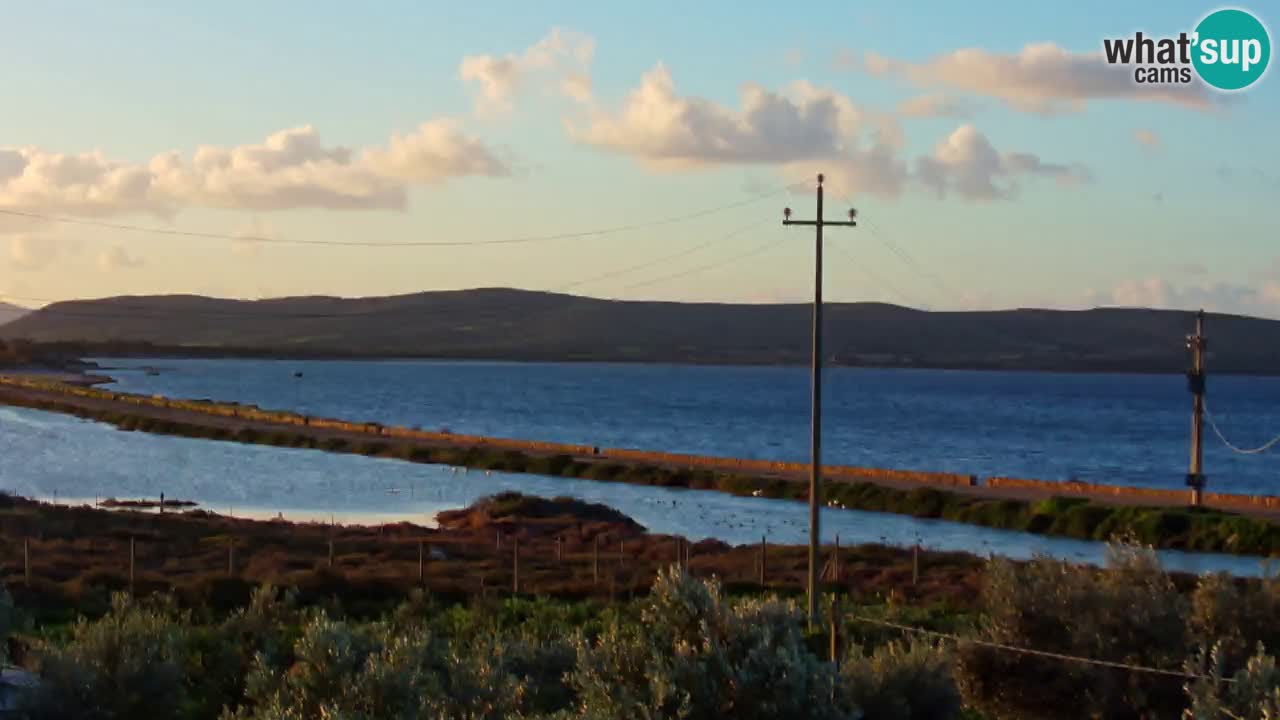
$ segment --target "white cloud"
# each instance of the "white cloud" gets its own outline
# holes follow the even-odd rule
[[[951,192],[965,199],[982,201],[1013,198],[1019,190],[1019,179],[1029,177],[1049,178],[1068,185],[1090,180],[1089,172],[1081,166],[1049,163],[1030,153],[998,151],[983,134],[971,125],[963,125],[937,144],[932,155],[918,158],[915,175],[920,182],[933,189],[942,197]]]
[[[112,246],[98,253],[97,262],[99,267],[102,271],[107,272],[125,269],[136,269],[145,264],[142,259],[129,255],[121,246]]]
[[[413,133],[405,135],[393,135],[386,148],[372,148],[362,155],[361,164],[380,178],[408,184],[438,184],[450,178],[476,175],[489,176],[502,176],[510,173],[508,164],[482,142],[460,130],[457,121],[437,120],[421,124]]]
[[[201,146],[187,159],[177,152],[163,153],[140,165],[113,160],[98,151],[71,155],[30,148],[0,148],[0,209],[42,213],[94,216],[139,212],[168,216],[188,206],[240,209],[275,210],[309,207],[339,209],[403,209],[408,188],[466,176],[501,176],[509,173],[507,162],[494,150],[462,131],[455,120],[439,119],[424,123],[408,135],[394,135],[386,146],[355,151],[341,146],[325,147],[315,127],[303,126],[274,133],[261,143],[231,147]]]
[[[59,255],[59,248],[56,241],[52,237],[21,234],[10,237],[9,243],[9,258],[12,266],[20,270],[39,270],[49,265]]]
[[[1018,53],[1004,54],[977,48],[966,48],[943,54],[921,63],[892,59],[870,51],[864,55],[861,69],[872,74],[896,76],[920,87],[944,87],[999,99],[1018,111],[1047,114],[1081,111],[1088,102],[1096,100],[1124,100],[1170,104],[1203,110],[1213,108],[1214,96],[1202,85],[1145,85],[1134,82],[1131,71],[1126,68],[1108,65],[1100,52],[1071,52],[1052,43],[1027,44]]]
[[[459,77],[465,82],[474,83],[478,88],[476,100],[477,112],[482,115],[511,111],[515,96],[536,80],[549,82],[561,93],[573,100],[584,103],[590,101],[592,95],[590,72],[596,43],[592,37],[562,28],[553,28],[549,34],[520,54],[510,53],[502,56],[482,55],[464,57],[459,67]]]
[[[1109,290],[1101,292],[1091,291],[1086,294],[1086,301],[1091,305],[1189,310],[1204,309],[1208,311],[1267,317],[1280,317],[1280,275],[1273,264],[1270,270],[1257,276],[1250,283],[1235,283],[1218,281],[1180,284],[1158,276],[1121,280]]]
[[[1144,147],[1151,150],[1159,150],[1162,146],[1162,141],[1159,135],[1150,129],[1143,128],[1135,131],[1134,137],[1137,142]]]
[[[776,166],[793,178],[810,177],[821,169],[846,192],[869,192],[890,196],[898,194],[907,170],[897,155],[902,142],[902,131],[893,118],[856,107],[847,96],[800,81],[779,92],[748,83],[741,88],[739,107],[729,107],[704,98],[679,95],[669,71],[661,63],[643,76],[639,85],[616,112],[594,111],[585,127],[570,126],[570,134],[580,142],[633,157],[648,166],[666,171],[734,164]]]
[[[844,150],[846,138],[856,131],[862,114],[846,97],[799,82],[787,96],[751,83],[741,89],[741,109],[730,108],[703,98],[678,95],[671,74],[661,63],[643,75],[639,87],[632,91],[618,112],[594,111],[586,128],[570,130],[580,142],[638,157],[651,164],[678,167],[694,165],[737,163],[777,163],[834,155]]]
[[[569,125],[569,134],[580,142],[635,158],[646,166],[667,172],[729,165],[773,166],[791,181],[811,179],[822,171],[835,192],[850,196],[870,193],[884,197],[897,197],[912,176],[903,154],[903,128],[895,116],[858,107],[847,96],[803,82],[793,83],[782,91],[773,91],[752,83],[742,86],[738,107],[730,107],[702,97],[680,95],[669,71],[661,63],[647,73],[616,111],[592,111],[584,126]],[[1049,163],[1030,153],[996,151],[984,135],[966,124],[940,143],[932,156],[918,159],[914,177],[943,196],[949,192],[965,200],[1009,199],[1017,193],[1019,180],[1033,177],[1052,178],[1066,185],[1087,180],[1090,174],[1081,166]],[[947,109],[945,103],[932,98],[927,102],[935,112]]]
[[[898,104],[897,109],[898,114],[907,117],[915,118],[938,117],[966,117],[972,113],[972,109],[969,104],[959,99],[940,93],[915,96]]]

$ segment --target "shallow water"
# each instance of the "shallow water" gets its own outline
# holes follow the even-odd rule
[[[410,361],[362,362],[239,360],[104,360],[119,389],[180,397],[243,401],[274,409],[298,409],[311,414],[506,437],[743,457],[806,461],[809,447],[809,376],[806,368]],[[824,460],[830,463],[1064,480],[1074,477],[1095,482],[1182,488],[1187,470],[1190,398],[1181,376],[892,370],[837,368],[828,371],[824,410]],[[1280,431],[1280,378],[1213,377],[1208,400],[1225,431],[1238,445],[1258,444]],[[1248,457],[1231,454],[1206,430],[1205,466],[1211,490],[1258,494],[1280,493],[1280,452]],[[155,366],[160,374],[150,376],[140,368]]]
[[[807,505],[797,502],[732,496],[709,491],[670,489],[521,474],[489,473],[359,456],[124,432],[107,425],[34,410],[0,407],[0,452],[7,459],[0,468],[0,487],[21,495],[63,501],[85,501],[98,498],[156,498],[162,492],[170,499],[195,500],[208,510],[265,518],[281,513],[286,519],[377,523],[404,520],[429,525],[437,511],[465,506],[483,496],[507,490],[546,496],[568,495],[613,506],[654,532],[718,539],[735,544],[758,542],[763,535],[775,543],[799,544],[807,541]],[[905,547],[918,542],[929,548],[1028,558],[1037,552],[1094,564],[1102,562],[1104,547],[1099,543],[1060,539],[901,516],[848,510],[823,509],[823,537],[829,543],[838,535],[843,544],[879,542]],[[1260,559],[1220,555],[1162,552],[1168,567],[1193,572],[1224,570],[1245,576],[1262,572]]]

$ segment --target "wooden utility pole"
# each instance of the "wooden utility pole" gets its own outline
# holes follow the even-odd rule
[[[823,175],[819,174],[817,179],[816,198],[816,215],[814,220],[791,220],[791,208],[784,209],[784,226],[798,225],[815,227],[815,274],[812,328],[811,409],[811,460],[809,498],[810,504],[810,536],[808,566],[808,621],[810,630],[814,629],[818,613],[818,600],[817,596],[820,532],[821,462],[821,425],[822,333],[823,229],[826,225],[856,227],[856,211],[850,208],[847,221],[826,221],[823,216]]]
[[[1191,429],[1190,466],[1186,481],[1191,490],[1190,505],[1201,506],[1205,478],[1203,474],[1203,450],[1202,441],[1204,402],[1206,383],[1204,352],[1207,346],[1207,342],[1204,336],[1204,310],[1197,312],[1195,334],[1187,336],[1187,346],[1191,353],[1191,368],[1188,374],[1188,389],[1193,395],[1193,411]]]

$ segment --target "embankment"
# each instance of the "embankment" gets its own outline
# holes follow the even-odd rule
[[[307,416],[236,404],[169,399],[28,380],[0,380],[0,402],[75,415],[112,424],[122,429],[248,443],[307,448],[502,471],[716,491],[760,497],[807,500],[807,464],[690,455],[464,435]],[[1158,547],[1257,555],[1280,555],[1280,524],[1276,524],[1277,497],[1211,494],[1209,508],[1185,508],[1185,494],[1176,491],[999,478],[982,482],[970,475],[837,466],[827,466],[824,499],[827,504],[845,508],[894,513],[1081,539],[1106,540],[1121,534]]]

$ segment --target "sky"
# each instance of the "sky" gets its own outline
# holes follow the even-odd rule
[[[856,206],[860,226],[826,230],[828,300],[875,300],[933,309],[1125,306],[1192,308],[1280,317],[1280,252],[1272,206],[1280,194],[1280,82],[1273,71],[1244,92],[1225,94],[1199,84],[1142,86],[1101,59],[1102,39],[1187,32],[1216,5],[1199,2],[943,2],[681,3],[179,2],[0,2],[0,299],[36,307],[52,300],[132,294],[192,293],[241,298],[310,295],[364,296],[502,285],[615,298],[764,303],[805,301],[812,294],[813,230],[780,225],[783,206],[811,219],[816,174],[825,173],[826,218],[842,219]],[[1280,22],[1280,5],[1244,5],[1265,22]]]

